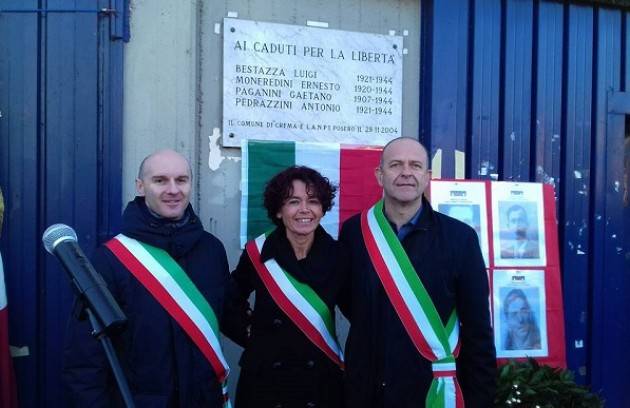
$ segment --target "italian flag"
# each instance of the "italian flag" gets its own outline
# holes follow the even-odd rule
[[[382,197],[382,190],[376,181],[374,170],[378,165],[382,147],[353,145],[344,145],[335,143],[290,142],[245,140],[242,143],[242,179],[241,222],[240,243],[243,248],[246,242],[273,228],[273,224],[268,218],[263,203],[263,194],[266,184],[275,174],[293,165],[312,167],[319,172],[338,188],[333,207],[322,219],[321,224],[332,237],[337,238],[340,226],[347,218],[370,207]]]
[[[4,407],[8,408],[17,407],[17,402],[15,382],[13,372],[9,346],[8,327],[7,301],[2,260],[1,254],[0,257],[0,407]]]

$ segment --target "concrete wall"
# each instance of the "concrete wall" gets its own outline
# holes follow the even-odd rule
[[[199,122],[197,113],[200,108],[198,97],[200,88],[198,71],[199,51],[198,21],[200,13],[201,2],[188,0],[175,1],[159,0],[131,0],[131,39],[125,48],[123,138],[123,203],[134,197],[134,181],[139,163],[146,155],[159,148],[174,148],[187,156],[195,164],[199,155]],[[200,166],[193,166],[195,180],[199,180]],[[198,209],[199,198],[192,202]]]
[[[240,149],[222,147],[222,20],[233,11],[242,19],[298,25],[305,25],[307,20],[327,22],[330,29],[386,34],[393,30],[399,35],[404,35],[404,47],[408,50],[403,64],[403,135],[418,135],[420,43],[420,5],[418,0],[385,1],[381,0],[294,0],[228,0],[224,1],[178,0],[131,0],[131,39],[125,51],[123,201],[127,201],[134,196],[134,180],[138,165],[144,156],[159,148],[170,147],[182,152],[191,160],[194,174],[194,189],[192,202],[207,230],[218,236],[226,247],[231,268],[235,266],[241,251],[239,246],[240,166]],[[233,369],[232,387],[237,376],[238,347],[227,342],[226,349],[228,361]]]

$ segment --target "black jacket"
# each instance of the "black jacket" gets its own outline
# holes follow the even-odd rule
[[[107,248],[100,246],[93,256],[94,267],[103,277],[128,319],[128,325],[123,332],[112,339],[135,401],[137,407],[222,407],[221,388],[211,366],[190,338],[136,278],[127,270]],[[204,231],[201,223],[189,205],[182,222],[175,223],[159,219],[150,214],[142,198],[138,197],[129,203],[123,215],[123,234],[167,251],[186,272],[219,317],[222,311],[223,294],[229,271],[225,250],[221,242],[214,236]],[[90,323],[71,318],[68,326],[64,356],[63,380],[70,402],[73,406],[93,408],[123,406],[101,344],[90,336]]]
[[[423,210],[413,230],[403,239],[402,244],[445,324],[455,307],[461,323],[460,331],[461,349],[457,364],[457,377],[462,388],[467,408],[493,406],[496,368],[493,334],[490,324],[487,275],[476,235],[473,229],[457,220],[433,211],[429,203],[423,199]],[[349,288],[346,294],[350,302],[349,315],[351,326],[346,347],[346,402],[348,407],[400,408],[424,406],[432,375],[430,362],[422,357],[414,347],[399,318],[390,302],[372,265],[361,234],[360,215],[356,215],[345,222],[340,235],[340,242],[347,251],[350,273]]]
[[[276,407],[291,408],[329,408],[342,406],[342,372],[325,354],[312,343],[276,304],[256,272],[246,251],[243,251],[238,266],[232,274],[226,295],[225,314],[222,329],[224,333],[245,348],[240,360],[241,371],[236,394],[235,408],[272,408]],[[342,280],[335,269],[339,245],[319,226],[313,244],[307,258],[298,261],[286,236],[284,228],[277,228],[266,240],[261,253],[262,262],[274,258],[282,268],[298,280],[308,284],[328,306],[334,315],[335,302]],[[248,297],[255,290],[255,304],[253,311],[249,311]],[[247,336],[247,328],[251,323],[251,336]]]

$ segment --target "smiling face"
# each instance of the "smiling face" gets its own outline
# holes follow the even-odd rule
[[[423,146],[415,140],[407,138],[401,138],[390,143],[383,151],[381,163],[375,172],[379,185],[383,187],[386,202],[401,205],[408,205],[419,204],[423,193],[427,186],[430,178],[430,171],[428,167],[428,155]]]
[[[293,238],[313,236],[314,232],[318,225],[323,215],[322,204],[313,191],[309,192],[305,183],[299,180],[293,180],[291,194],[285,200],[276,217],[281,220],[286,229],[287,236],[290,240]]]
[[[143,163],[139,177],[136,181],[136,188],[139,196],[145,196],[145,203],[150,210],[162,217],[173,220],[178,220],[183,216],[189,203],[189,199],[191,188],[191,177],[189,165],[185,158],[175,151],[165,150],[150,155]]]

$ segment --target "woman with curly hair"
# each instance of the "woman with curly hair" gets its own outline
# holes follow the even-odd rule
[[[343,358],[335,333],[335,303],[342,284],[342,278],[336,268],[339,251],[338,244],[320,225],[320,220],[332,207],[336,189],[326,178],[311,168],[293,166],[279,173],[268,182],[264,194],[264,205],[276,228],[272,231],[248,242],[228,285],[222,330],[225,334],[245,349],[240,360],[241,371],[238,383],[235,402],[235,408],[289,408],[342,407],[342,374]],[[255,305],[251,309],[247,298],[255,291]]]

